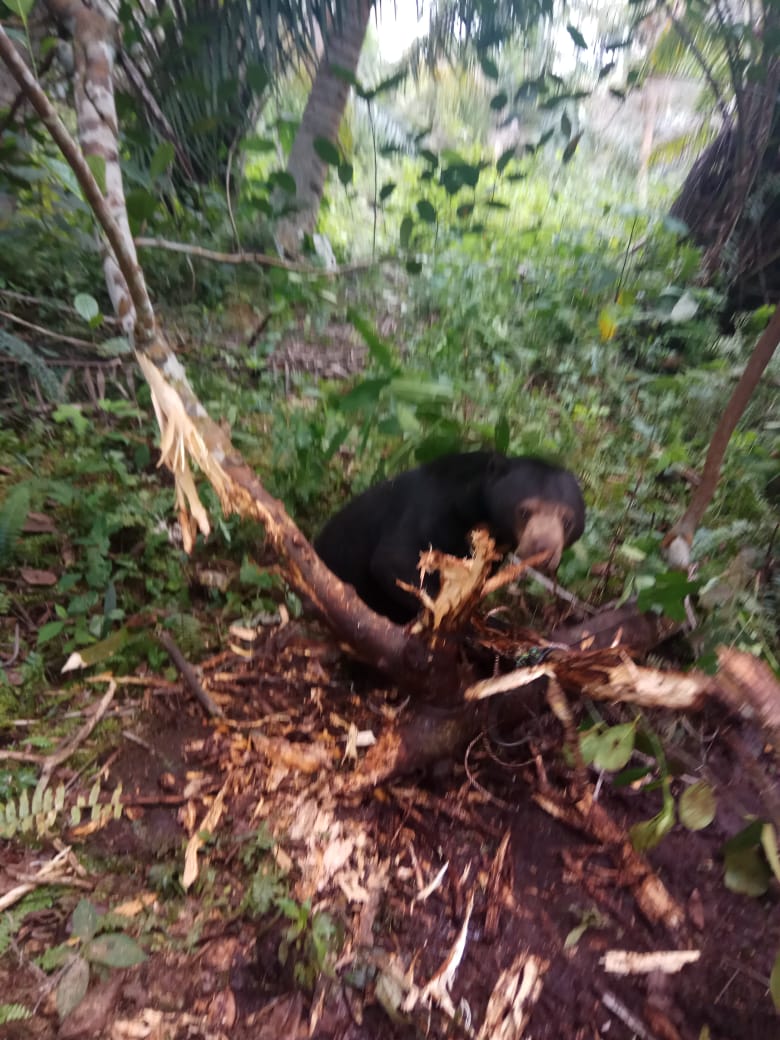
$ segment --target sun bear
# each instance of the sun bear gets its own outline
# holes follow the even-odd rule
[[[543,568],[555,572],[564,549],[583,535],[586,508],[576,477],[565,469],[531,457],[508,457],[495,452],[480,451],[447,455],[380,482],[352,500],[327,522],[313,544],[321,559],[344,582],[353,586],[359,597],[375,611],[400,624],[416,616],[420,603],[396,584],[399,579],[411,585],[419,584],[418,565],[419,553],[431,547],[455,556],[469,555],[468,533],[477,526],[487,527],[501,552],[516,550],[522,559],[544,551],[549,555]],[[436,576],[428,577],[425,588],[434,596],[438,586]]]

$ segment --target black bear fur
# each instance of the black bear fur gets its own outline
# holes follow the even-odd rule
[[[491,451],[450,454],[380,482],[355,498],[327,522],[313,544],[325,564],[344,582],[351,585],[368,607],[400,624],[416,616],[420,603],[396,584],[399,579],[413,586],[419,582],[418,567],[419,553],[431,547],[456,556],[469,555],[468,533],[477,526],[486,526],[501,552],[516,550],[523,559],[543,551],[548,553],[547,570],[556,570],[563,550],[583,534],[586,507],[576,477],[567,470],[531,457],[509,457]],[[439,585],[435,576],[426,579],[426,589],[434,595]]]

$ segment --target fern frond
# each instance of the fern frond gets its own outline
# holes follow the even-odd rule
[[[32,1017],[32,1012],[21,1004],[0,1004],[0,1025],[15,1021],[22,1021]]]
[[[7,564],[12,557],[15,544],[20,534],[30,507],[30,495],[29,486],[25,483],[13,488],[0,508],[0,566]]]
[[[0,354],[4,354],[12,360],[22,365],[28,370],[29,374],[39,385],[46,400],[51,403],[56,403],[63,398],[62,386],[55,375],[38,354],[25,342],[12,334],[0,329]]]

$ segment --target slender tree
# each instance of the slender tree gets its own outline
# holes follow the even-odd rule
[[[342,13],[340,24],[335,27],[317,69],[305,109],[291,149],[287,169],[296,183],[296,211],[278,223],[276,234],[279,247],[286,253],[296,253],[301,235],[314,231],[326,179],[327,165],[316,151],[315,142],[319,137],[335,143],[349,95],[349,78],[355,77],[372,6],[372,0],[355,0]],[[348,77],[338,74],[346,71]]]

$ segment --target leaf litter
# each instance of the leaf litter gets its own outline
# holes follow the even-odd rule
[[[389,691],[371,671],[346,659],[317,627],[294,622],[260,629],[249,653],[222,652],[200,666],[200,679],[225,716],[207,723],[185,688],[149,681],[147,695],[134,714],[132,732],[107,759],[102,778],[106,791],[122,783],[125,813],[86,838],[94,900],[103,913],[119,906],[148,954],[145,963],[93,979],[82,1003],[59,1024],[55,996],[32,967],[35,956],[67,936],[68,915],[60,910],[22,927],[16,940],[21,962],[8,978],[8,957],[0,962],[0,990],[38,1008],[33,1019],[5,1026],[8,1037],[329,1037],[358,1038],[455,1037],[499,1038],[662,1037],[735,1036],[767,1040],[778,1022],[766,989],[780,937],[777,884],[759,901],[728,890],[723,881],[723,844],[749,817],[766,815],[756,778],[741,770],[745,744],[761,763],[768,784],[777,780],[759,730],[709,703],[674,749],[684,759],[705,763],[706,777],[722,794],[714,822],[693,833],[678,825],[644,857],[630,849],[628,827],[657,813],[658,795],[638,785],[571,793],[560,724],[533,683],[521,690],[523,718],[502,722],[501,697],[492,698],[488,723],[466,751],[374,786],[361,782],[361,766],[410,709],[401,691]],[[0,860],[2,885],[22,872],[30,856],[17,845]],[[652,724],[672,734],[676,715],[656,711]],[[602,707],[613,722],[631,722],[623,708]],[[742,745],[716,739],[719,728],[733,732]],[[621,682],[631,681],[625,662]]]

